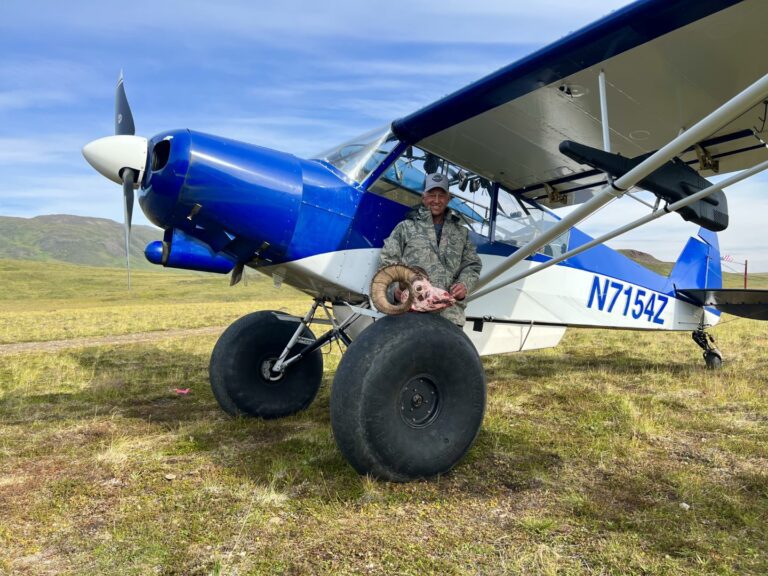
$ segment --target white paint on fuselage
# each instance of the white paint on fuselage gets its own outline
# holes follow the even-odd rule
[[[465,330],[482,354],[497,353],[553,346],[559,342],[566,326],[655,330],[693,330],[701,323],[703,313],[707,324],[715,324],[719,318],[696,306],[623,280],[563,266],[553,266],[471,302],[466,310],[469,318],[485,318],[483,333],[473,332],[470,321]],[[377,269],[380,249],[358,249],[322,254],[274,266],[257,268],[260,272],[281,277],[284,282],[311,295],[355,303],[367,300],[371,278]],[[500,277],[499,282],[537,264],[524,260]],[[485,269],[492,269],[504,259],[500,256],[480,255]]]
[[[559,343],[566,331],[566,326],[535,325],[535,323],[521,324],[504,324],[488,322],[482,322],[481,331],[475,331],[473,322],[467,322],[464,327],[464,332],[470,339],[481,356],[503,353],[516,352],[554,347]]]
[[[468,315],[474,317],[491,316],[500,319],[514,321],[528,321],[575,326],[653,330],[693,330],[701,323],[702,309],[698,307],[621,279],[559,265],[548,268],[473,301],[468,308]],[[523,261],[499,278],[499,282],[517,273],[538,265],[530,261]],[[496,256],[483,257],[484,266],[497,266],[504,258]],[[711,315],[710,323],[715,324],[718,316]],[[592,294],[598,281],[598,294]]]
[[[563,326],[536,325],[530,322],[526,324],[506,324],[483,321],[479,322],[476,330],[475,322],[471,321],[465,324],[464,331],[481,356],[503,353],[514,352],[553,347],[557,345],[565,333],[567,327]],[[354,340],[358,335],[374,321],[371,317],[361,316],[346,329],[347,334]],[[336,304],[332,309],[336,319],[341,323],[354,313],[350,306]]]

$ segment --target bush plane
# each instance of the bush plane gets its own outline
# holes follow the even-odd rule
[[[123,186],[127,248],[135,190],[146,218],[164,231],[163,239],[146,246],[146,259],[166,267],[230,274],[232,285],[239,281],[246,266],[307,294],[312,302],[303,318],[272,310],[252,312],[229,326],[215,345],[210,362],[210,381],[217,401],[228,414],[277,419],[307,408],[316,396],[323,374],[321,347],[337,341],[346,345],[331,391],[331,422],[338,448],[357,472],[396,482],[434,476],[450,470],[468,450],[480,429],[486,402],[486,383],[480,356],[557,346],[568,326],[692,332],[708,367],[719,367],[723,358],[706,329],[717,323],[721,311],[761,319],[768,319],[768,292],[723,289],[717,233],[730,225],[725,188],[768,168],[765,138],[768,113],[768,67],[762,57],[768,8],[764,0],[640,0],[409,115],[307,160],[284,152],[185,129],[167,131],[150,138],[137,136],[121,73],[116,92],[115,134],[86,144],[82,154],[97,171]],[[453,194],[450,206],[468,229],[484,265],[480,281],[468,297],[467,322],[462,330],[434,313],[381,314],[370,295],[382,243],[411,207],[419,204],[426,173],[448,176]],[[693,225],[692,232],[669,276],[659,275],[604,245],[605,241],[672,212]],[[647,205],[647,215],[594,239],[575,226],[608,203],[640,200]],[[329,327],[320,337],[309,330],[312,323]],[[652,193],[650,203],[637,197],[635,188]],[[706,178],[731,174],[714,184]]]

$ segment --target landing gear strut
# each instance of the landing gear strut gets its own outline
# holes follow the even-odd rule
[[[692,332],[692,339],[704,350],[703,355],[707,368],[712,370],[721,368],[722,364],[722,354],[715,344],[715,340],[713,336],[705,331],[703,326],[701,326]]]
[[[222,409],[231,415],[254,416],[266,419],[284,417],[307,408],[316,397],[323,375],[321,346],[339,341],[348,347],[336,371],[330,399],[331,424],[336,442],[343,455],[358,472],[389,481],[403,482],[443,474],[459,462],[472,445],[480,429],[486,404],[486,382],[481,360],[473,344],[461,329],[436,314],[408,314],[382,317],[361,332],[353,341],[347,332],[361,316],[374,316],[372,310],[343,303],[345,314],[332,314],[319,298],[303,318],[272,311],[254,312],[234,322],[221,336],[214,349],[210,364],[210,379],[213,392]],[[316,338],[309,328],[310,323],[330,325],[326,333]],[[327,319],[314,318],[319,309],[326,313]]]

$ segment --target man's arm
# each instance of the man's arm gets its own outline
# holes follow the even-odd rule
[[[379,263],[379,268],[395,264],[401,263],[405,247],[403,228],[403,224],[401,221],[394,229],[390,235],[385,241],[380,254]]]

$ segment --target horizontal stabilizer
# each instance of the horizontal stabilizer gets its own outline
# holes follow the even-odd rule
[[[677,159],[666,163],[638,183],[637,185],[669,203],[674,203],[710,186],[712,184],[684,162]],[[628,158],[585,145],[566,140],[559,145],[560,152],[577,162],[588,165],[596,169],[607,173],[614,178],[619,178],[648,158],[652,154],[647,154],[633,158]],[[702,199],[678,210],[683,219],[697,224],[709,230],[716,232],[724,230],[728,225],[728,213],[726,196],[722,191],[718,191]]]
[[[709,306],[732,315],[759,320],[768,320],[768,290],[728,289],[677,289],[677,294],[689,299],[701,306]]]

